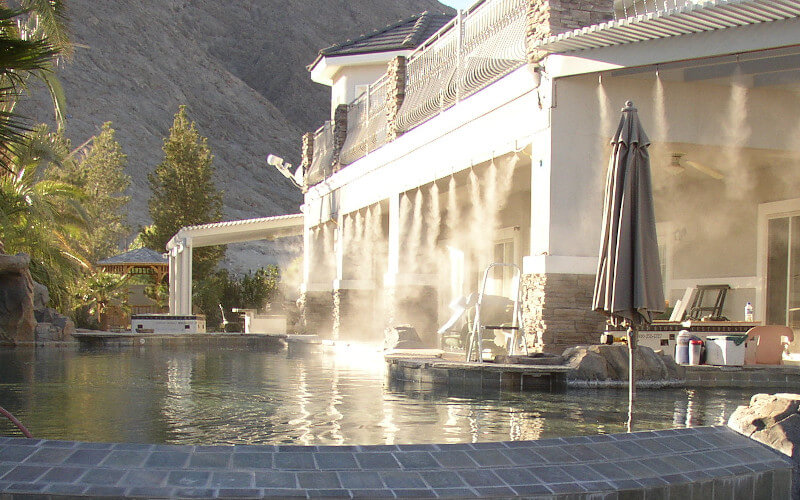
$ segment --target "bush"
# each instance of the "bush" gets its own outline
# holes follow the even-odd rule
[[[207,329],[218,329],[222,323],[221,305],[225,312],[225,317],[230,322],[225,331],[238,327],[242,331],[242,326],[238,323],[239,316],[232,313],[232,308],[243,308],[263,310],[267,304],[278,297],[278,288],[280,281],[280,272],[277,266],[271,265],[243,275],[235,275],[226,270],[219,270],[211,274],[204,279],[195,282],[193,297],[194,304],[206,315]]]

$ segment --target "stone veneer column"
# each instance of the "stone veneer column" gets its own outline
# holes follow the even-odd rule
[[[333,171],[335,172],[341,169],[340,160],[340,154],[346,139],[347,133],[348,109],[348,105],[344,104],[339,104],[334,111],[333,128]]]
[[[525,274],[522,278],[522,305],[528,346],[537,351],[561,354],[565,348],[581,344],[596,344],[605,326],[605,316],[591,310],[595,276],[586,274],[549,274]]]
[[[397,56],[389,63],[387,71],[388,75],[386,111],[387,115],[387,141],[393,141],[402,134],[397,123],[397,115],[405,97],[406,81],[406,58],[403,56]]]
[[[383,342],[382,320],[381,293],[371,289],[338,289],[333,292],[333,337],[338,340],[368,342]]]
[[[410,325],[414,327],[426,347],[436,348],[436,332],[438,328],[438,314],[437,310],[438,296],[437,288],[429,285],[409,284],[396,284],[385,289],[386,311],[386,321],[385,328],[389,329],[402,325]]]
[[[333,314],[334,303],[333,296],[331,291],[306,291],[301,294],[299,301],[299,305],[301,312],[302,323],[306,333],[319,335],[320,338],[328,339],[332,338]]]
[[[604,22],[614,18],[613,0],[530,0],[530,5],[528,13],[528,26],[526,38],[528,49],[528,61],[532,64],[538,63],[546,54],[539,53],[534,47],[536,43],[551,36]]]
[[[594,286],[594,274],[548,273],[523,275],[522,292],[524,321],[529,346],[536,350],[560,354],[566,348],[578,344],[597,343],[605,323],[605,316],[590,310]],[[529,63],[535,66],[548,54],[536,50],[537,43],[551,36],[607,21],[614,18],[614,0],[530,0],[528,12],[528,23],[526,41]]]
[[[304,175],[303,189],[303,193],[307,192],[308,186],[305,177],[305,173],[307,173],[311,166],[313,161],[314,141],[314,133],[309,132],[302,135],[301,158],[301,164]]]

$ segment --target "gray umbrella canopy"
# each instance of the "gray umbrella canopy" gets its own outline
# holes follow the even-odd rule
[[[655,315],[664,311],[665,306],[656,232],[648,148],[650,142],[641,125],[636,108],[629,100],[623,110],[619,126],[612,142],[613,150],[607,174],[599,260],[593,299],[593,309],[608,314],[615,324],[626,324],[636,331],[642,324],[649,324]]]

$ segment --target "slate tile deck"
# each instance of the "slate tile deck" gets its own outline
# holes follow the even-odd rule
[[[512,442],[501,442],[448,445],[314,446],[185,446],[89,443],[0,437],[0,500],[76,497],[287,498],[481,498],[489,497],[574,498],[726,498],[733,494],[737,498],[787,498],[791,492],[791,460],[725,427],[698,428]]]

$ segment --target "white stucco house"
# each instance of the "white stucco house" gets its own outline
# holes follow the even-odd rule
[[[706,284],[730,284],[723,316],[742,321],[746,301],[754,304],[756,321],[800,327],[800,0],[672,0],[632,4],[603,0],[483,0],[451,19],[426,13],[321,51],[309,69],[313,80],[332,88],[331,121],[303,138],[305,271],[302,293],[308,330],[336,339],[377,340],[386,326],[410,322],[427,340],[448,315],[448,302],[477,289],[480,274],[491,261],[514,262],[522,268],[525,327],[530,347],[553,352],[577,343],[596,342],[605,320],[589,310],[597,261],[603,184],[611,139],[625,101],[632,100],[651,139],[651,155],[665,296],[674,303],[688,287]],[[508,287],[508,275],[496,274],[491,284],[496,294]]]

